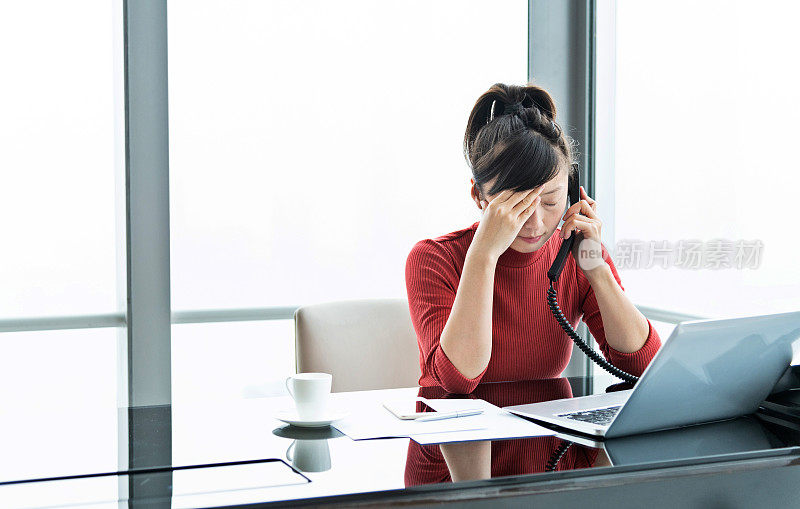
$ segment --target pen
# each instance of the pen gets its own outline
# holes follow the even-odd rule
[[[457,412],[441,413],[437,412],[433,413],[429,416],[420,417],[415,420],[421,422],[433,421],[438,420],[461,417],[483,414],[483,410],[477,409],[479,410],[464,410]]]

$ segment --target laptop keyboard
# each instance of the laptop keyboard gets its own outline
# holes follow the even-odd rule
[[[621,405],[595,409],[591,410],[567,413],[563,414],[558,414],[559,417],[565,417],[570,419],[602,425],[609,424],[619,410]]]

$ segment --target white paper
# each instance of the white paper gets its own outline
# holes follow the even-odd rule
[[[424,399],[424,403],[432,408],[437,412],[449,412],[470,410],[475,409],[480,409],[482,410],[498,408],[485,400],[477,399],[457,399],[449,398],[447,399]]]
[[[498,408],[483,400],[477,399],[454,399],[450,398],[446,399],[431,399],[421,398],[425,404],[432,408],[437,412],[447,413],[448,412],[463,411],[477,409],[484,410],[494,408]]]
[[[466,441],[522,438],[555,435],[555,432],[511,413],[483,400],[473,399],[444,399],[442,400],[428,400],[427,403],[437,411],[454,411],[477,407],[484,410],[484,414],[473,417],[481,427],[480,429],[442,432],[414,435],[409,437],[421,445]]]
[[[418,422],[414,420],[400,420],[378,402],[361,405],[349,415],[343,419],[333,423],[333,427],[355,440],[397,437],[408,437],[432,433],[463,431],[482,429],[486,424],[481,415],[454,418],[423,422]],[[462,401],[475,402],[480,400],[425,400],[431,407],[438,411],[448,411],[457,409],[457,405],[439,404],[438,401]],[[474,408],[479,406],[474,404],[465,408]]]
[[[512,414],[484,400],[476,399],[426,399],[425,403],[438,412],[450,412],[471,409],[480,409],[485,412],[479,415],[422,422],[398,419],[379,403],[360,406],[347,417],[334,423],[334,427],[354,440],[397,437],[408,437],[421,444],[432,444],[465,441],[517,438],[555,435],[555,432]]]

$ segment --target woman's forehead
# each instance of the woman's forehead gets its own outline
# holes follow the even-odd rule
[[[564,186],[565,182],[567,179],[567,171],[561,170],[554,178],[544,184],[543,185],[543,194],[557,189]],[[483,189],[487,192],[491,189],[494,184],[499,176],[495,176],[483,185]]]

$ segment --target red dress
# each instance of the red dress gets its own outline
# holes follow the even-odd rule
[[[441,348],[439,338],[449,316],[456,294],[466,255],[479,223],[432,239],[425,239],[416,243],[407,257],[405,273],[409,307],[420,350],[421,386],[440,386],[448,392],[471,393],[480,382],[531,380],[557,377],[564,371],[570,359],[573,342],[561,328],[548,307],[546,297],[549,281],[546,274],[561,244],[558,229],[541,248],[531,253],[524,253],[508,248],[498,259],[494,279],[491,359],[485,370],[474,379],[467,378],[458,371]],[[585,322],[606,359],[622,370],[637,376],[641,374],[661,345],[659,336],[648,319],[649,332],[645,343],[637,352],[621,353],[607,345],[599,308],[592,288],[572,256],[568,256],[559,279],[554,286],[561,311],[574,328],[581,319]],[[602,245],[603,258],[610,267],[614,277],[624,291],[619,276],[606,247]]]

